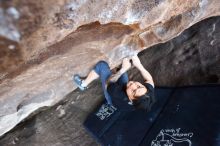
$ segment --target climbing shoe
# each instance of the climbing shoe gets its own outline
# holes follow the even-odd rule
[[[86,89],[87,89],[87,87],[83,87],[82,84],[82,80],[79,75],[74,75],[73,78],[74,83],[75,83],[80,90],[83,91]]]

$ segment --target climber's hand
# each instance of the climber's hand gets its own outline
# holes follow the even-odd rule
[[[124,71],[124,72],[128,71],[131,67],[131,64],[129,58],[124,58],[122,62],[122,68]]]
[[[132,59],[132,64],[137,68],[138,68],[142,67],[142,65],[140,61],[140,60],[137,55],[133,56],[132,55],[131,61]]]

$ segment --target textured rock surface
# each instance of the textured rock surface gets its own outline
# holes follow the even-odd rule
[[[75,31],[78,27],[98,21],[102,24],[106,24],[114,22],[123,24],[124,25],[137,24],[135,31],[128,38],[124,38],[125,44],[136,44],[139,39],[141,39],[141,46],[136,46],[138,50],[170,39],[197,22],[208,17],[219,15],[220,8],[220,4],[219,0],[197,0],[193,1],[189,0],[151,0],[147,1],[143,0],[112,0],[110,1],[106,0],[102,1],[92,0],[70,0],[66,1],[51,0],[36,2],[27,2],[23,0],[20,3],[18,10],[21,9],[21,17],[25,12],[25,16],[28,14],[34,16],[33,18],[30,16],[25,19],[33,23],[22,23],[22,31],[26,32],[29,27],[35,22],[37,22],[32,30],[30,34],[25,34],[21,43],[22,48],[24,48],[24,55],[26,59],[31,58],[43,51],[47,50],[47,47],[61,40],[69,34]],[[25,5],[28,10],[24,11],[22,6]],[[23,22],[21,18],[20,23]],[[37,10],[38,14],[35,14]],[[135,49],[134,47],[130,49]]]
[[[20,40],[20,34],[18,30],[14,24],[19,18],[20,17],[19,12],[15,9],[17,8],[11,7],[6,8],[8,9],[4,9],[0,7],[0,20],[1,18],[0,25],[0,34],[1,36],[5,36],[7,38],[11,40],[18,41]]]
[[[176,38],[166,43],[156,45],[140,53],[141,60],[144,65],[152,74],[157,85],[166,86],[171,86],[194,85],[212,83],[220,83],[220,17],[212,18],[199,23],[192,27]],[[0,139],[0,145],[5,145],[10,146],[14,145],[19,146],[42,146],[95,146],[97,145],[93,140],[86,132],[82,126],[82,123],[90,111],[103,99],[102,95],[101,84],[97,81],[92,84],[88,90],[83,93],[78,90],[72,92],[61,102],[48,110],[44,111],[37,115],[22,123],[13,130]],[[130,78],[137,80],[141,80],[140,75],[136,69],[132,69],[129,73]]]
[[[109,61],[111,67],[117,66],[123,57],[129,56],[157,43],[164,42],[178,35],[184,30],[199,21],[208,17],[220,15],[220,0],[198,0],[194,1],[188,0],[132,0],[128,1],[122,0],[103,1],[87,0],[70,0],[66,1],[54,0],[35,1],[17,0],[13,1],[0,1],[1,5],[1,10],[0,14],[1,20],[0,26],[1,30],[5,28],[9,24],[18,35],[9,36],[6,30],[0,33],[4,38],[0,38],[1,42],[5,42],[6,38],[16,41],[19,43],[7,41],[3,45],[3,60],[11,58],[10,63],[15,66],[8,65],[4,60],[1,66],[5,69],[0,72],[0,131],[0,136],[8,131],[18,123],[33,112],[42,107],[53,105],[62,99],[75,88],[72,84],[71,79],[72,74],[77,73],[85,75],[97,61],[103,59]],[[16,57],[12,57],[15,50],[20,54]]]

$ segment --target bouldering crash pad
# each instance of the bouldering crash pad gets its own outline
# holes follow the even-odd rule
[[[104,102],[94,111],[88,116],[84,123],[84,126],[91,135],[101,144],[105,146],[220,146],[220,85],[203,85],[201,86],[169,87],[155,87],[155,94],[156,102],[150,111],[146,112],[142,110],[128,111],[122,110],[116,105],[113,107],[107,106]]]

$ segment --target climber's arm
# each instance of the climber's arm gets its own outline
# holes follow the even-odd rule
[[[137,57],[136,55],[132,57],[132,62],[133,64],[140,72],[145,81],[145,83],[149,83],[150,84],[154,87],[154,83],[153,79],[151,75],[144,67],[141,63],[139,57],[138,59],[138,55]]]
[[[122,62],[122,66],[120,70],[111,76],[109,79],[110,82],[115,82],[119,79],[121,75],[128,71],[131,67],[131,64],[128,58],[124,58]]]

